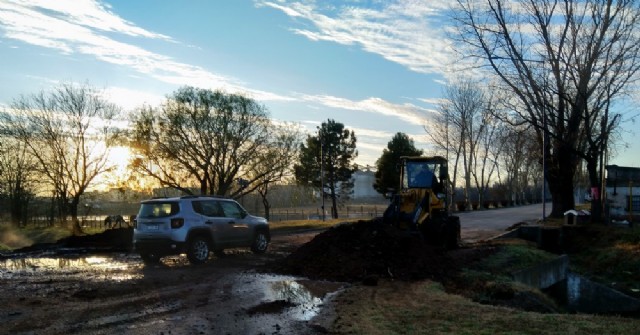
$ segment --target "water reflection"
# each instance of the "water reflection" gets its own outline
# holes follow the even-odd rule
[[[568,273],[567,279],[553,286],[549,289],[549,293],[565,306],[565,309],[570,312],[587,313],[608,313],[637,314],[640,310],[640,301],[634,298],[600,284],[596,283],[576,274]]]
[[[38,274],[38,273],[49,274],[57,273],[61,274],[66,273],[73,273],[77,272],[82,273],[87,272],[108,274],[111,280],[131,280],[133,276],[129,273],[133,266],[133,264],[127,261],[127,258],[120,257],[116,258],[107,256],[89,256],[87,257],[46,257],[18,258],[6,259],[0,260],[0,278],[7,278],[12,277],[21,273]]]
[[[329,295],[335,293],[345,284],[339,283],[289,279],[290,280],[286,280],[267,282],[267,288],[265,291],[266,298],[271,301],[284,300],[292,303],[294,306],[287,309],[287,314],[293,318],[299,320],[306,321],[310,320],[319,313],[324,301]]]

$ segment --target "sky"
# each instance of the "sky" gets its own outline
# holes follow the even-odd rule
[[[356,133],[359,154],[356,164],[373,166],[394,134],[401,132],[408,134],[419,149],[432,150],[424,127],[437,109],[447,78],[457,74],[454,47],[445,34],[451,23],[448,14],[450,0],[357,0],[335,1],[227,0],[158,1],[154,0],[0,0],[0,108],[9,106],[14,99],[54,87],[62,83],[85,83],[104,91],[106,97],[121,106],[126,114],[143,104],[158,105],[171,93],[185,85],[246,95],[266,106],[272,118],[277,121],[298,123],[311,134],[318,126],[329,118],[341,123]],[[621,151],[611,164],[640,166],[640,151],[634,143],[640,143],[632,127],[627,127],[624,135],[631,149]]]

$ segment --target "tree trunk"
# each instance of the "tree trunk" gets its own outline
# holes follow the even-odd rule
[[[575,209],[573,182],[578,163],[573,154],[564,148],[560,148],[559,152],[547,165],[546,179],[548,183],[552,199],[552,209],[550,217],[561,218],[567,210]]]
[[[78,213],[79,195],[78,197],[74,197],[71,202],[71,203],[68,204],[70,213],[72,218],[72,233],[74,236],[78,236],[83,235],[85,234],[80,224],[80,220],[78,218]]]
[[[270,220],[270,206],[271,208],[269,201],[267,197],[268,191],[268,183],[265,183],[264,187],[263,189],[259,189],[258,192],[260,195],[262,199],[262,203],[264,208],[264,215],[265,219]]]
[[[591,222],[601,222],[602,218],[602,199],[600,190],[601,184],[600,180],[600,176],[598,173],[598,159],[589,158],[591,159],[586,159],[587,170],[588,172],[589,184],[591,188],[589,191],[592,195],[591,200]],[[594,194],[591,192],[594,188],[599,191]]]
[[[331,191],[332,209],[332,217],[333,219],[337,219],[338,217],[337,202],[336,198],[335,187],[333,183],[331,186]]]

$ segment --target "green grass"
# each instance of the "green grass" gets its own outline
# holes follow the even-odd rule
[[[546,314],[519,311],[514,309],[478,304],[462,296],[447,294],[439,283],[425,281],[412,283],[394,282],[382,282],[376,287],[357,286],[343,292],[335,299],[338,301],[336,313],[340,316],[329,331],[338,334],[368,334],[372,335],[383,334],[387,335],[402,334],[552,334],[636,334],[640,324],[640,320],[614,317],[586,315]]]
[[[640,227],[628,228],[621,227],[615,228],[600,226],[591,226],[587,235],[577,242],[577,252],[571,255],[571,266],[575,271],[585,274],[591,278],[606,284],[616,283],[616,285],[636,293],[640,292]]]
[[[475,268],[480,268],[488,272],[501,275],[508,275],[517,270],[523,269],[545,262],[555,259],[558,256],[528,245],[520,244],[506,244],[499,246],[499,251],[485,258],[479,262]]]

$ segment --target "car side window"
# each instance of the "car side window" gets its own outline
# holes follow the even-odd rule
[[[237,204],[235,202],[225,201],[220,203],[221,206],[225,217],[241,219],[245,217],[246,215],[245,211]]]
[[[219,203],[216,201],[210,200],[205,201],[193,201],[192,205],[195,212],[205,216],[212,217],[223,217],[222,212]]]

